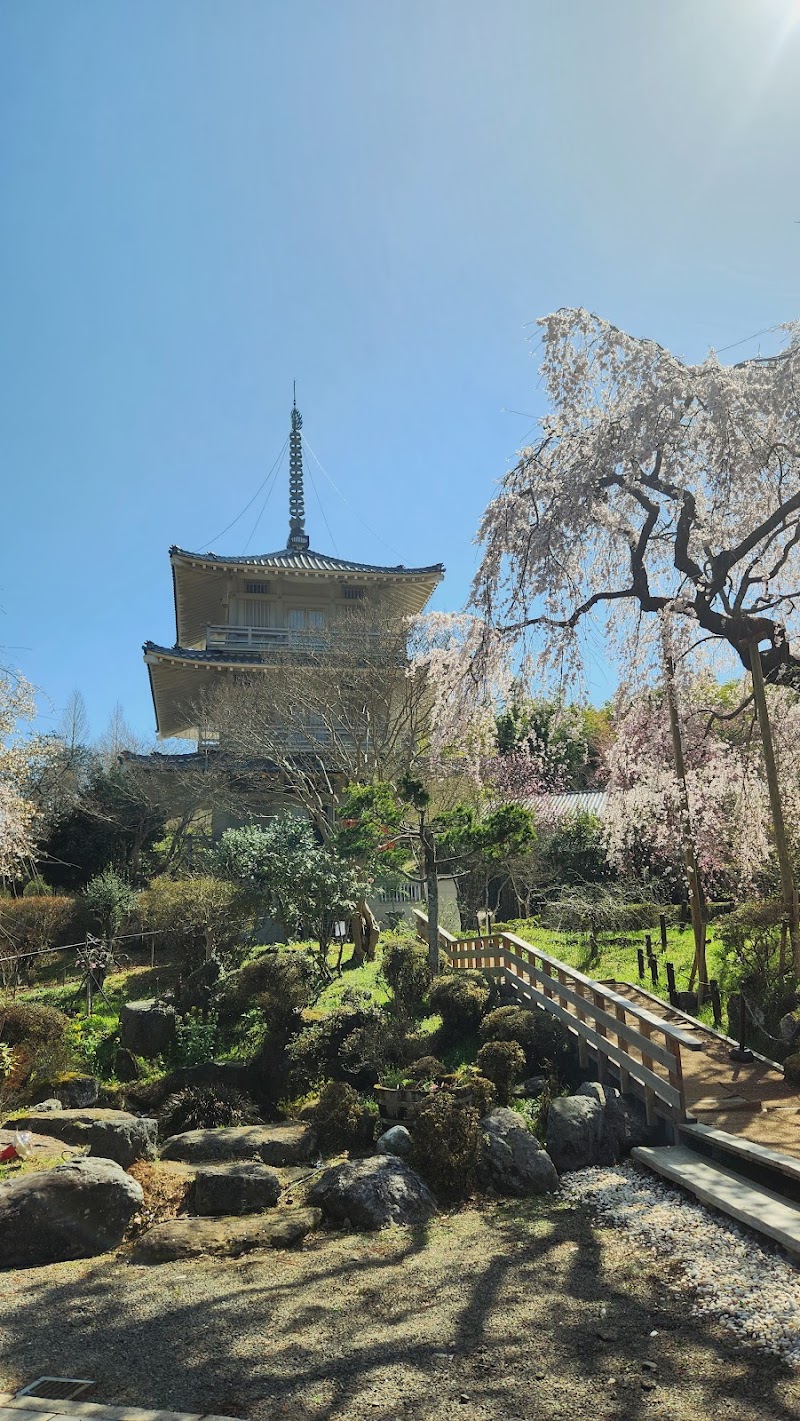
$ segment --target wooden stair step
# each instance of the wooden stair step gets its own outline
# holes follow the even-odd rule
[[[795,1255],[800,1255],[800,1205],[791,1203],[773,1191],[750,1181],[725,1166],[707,1160],[687,1146],[635,1147],[631,1159],[690,1192],[702,1203],[719,1210],[739,1222],[775,1241]]]
[[[680,1127],[681,1132],[690,1142],[697,1141],[701,1144],[720,1149],[751,1164],[779,1172],[800,1183],[800,1158],[758,1143],[741,1135],[733,1135],[707,1123],[686,1123]],[[797,1136],[800,1145],[800,1129]]]

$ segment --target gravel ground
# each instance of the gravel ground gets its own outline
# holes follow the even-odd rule
[[[717,1318],[742,1340],[764,1347],[796,1367],[800,1366],[800,1273],[783,1251],[759,1239],[757,1235],[709,1211],[683,1194],[626,1164],[611,1168],[587,1169],[565,1177],[566,1196],[576,1203],[589,1203],[605,1221],[625,1230],[629,1237],[659,1258],[668,1259],[683,1287],[688,1282],[693,1293],[691,1311],[695,1316]]]
[[[740,1344],[710,1318],[692,1316],[690,1297],[669,1290],[662,1269],[628,1229],[598,1224],[591,1209],[562,1198],[526,1204],[487,1204],[437,1219],[426,1231],[390,1230],[377,1235],[317,1234],[299,1252],[253,1254],[238,1260],[202,1260],[145,1268],[111,1257],[0,1275],[0,1385],[9,1391],[45,1373],[96,1378],[91,1400],[253,1417],[255,1421],[391,1421],[451,1421],[477,1417],[481,1421],[603,1421],[796,1421],[800,1413],[800,1376],[783,1358]]]

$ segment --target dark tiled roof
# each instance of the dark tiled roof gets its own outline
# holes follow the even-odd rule
[[[174,659],[201,663],[238,662],[245,664],[263,662],[263,648],[248,650],[234,650],[224,647],[213,650],[191,650],[176,646],[169,648],[161,646],[151,641],[143,643],[144,654],[153,653]]]
[[[301,551],[282,549],[275,552],[259,555],[233,556],[192,552],[173,545],[169,550],[171,556],[183,557],[202,562],[248,566],[261,568],[292,569],[307,571],[390,574],[412,577],[423,575],[441,575],[445,572],[442,564],[413,568],[401,564],[391,567],[354,562],[318,553],[311,550]]]

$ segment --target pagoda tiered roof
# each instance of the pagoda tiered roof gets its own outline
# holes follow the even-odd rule
[[[169,549],[171,559],[185,561],[198,566],[215,565],[228,569],[247,568],[270,569],[312,573],[327,572],[409,578],[434,577],[437,581],[445,574],[442,563],[421,567],[407,567],[403,564],[388,566],[357,562],[307,550],[282,549],[271,553],[251,555],[231,555],[193,552],[174,545]]]
[[[192,723],[198,698],[212,688],[215,675],[246,666],[262,666],[265,671],[288,655],[303,656],[330,641],[331,655],[337,656],[338,609],[360,602],[379,623],[420,614],[445,572],[441,563],[411,568],[401,563],[389,566],[341,558],[312,550],[305,528],[301,414],[293,404],[289,445],[289,535],[286,547],[273,552],[236,555],[193,551],[174,545],[168,550],[172,570],[176,629],[174,646],[168,648],[148,640],[144,647],[160,736],[192,736],[197,731]],[[342,655],[353,656],[343,642],[339,648]],[[329,628],[323,634],[317,630],[326,620]],[[367,638],[378,634],[365,629]]]

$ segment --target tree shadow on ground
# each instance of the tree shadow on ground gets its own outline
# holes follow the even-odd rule
[[[617,1418],[621,1421],[719,1421],[797,1421],[800,1385],[784,1364],[759,1352],[743,1350],[714,1327],[690,1316],[688,1301],[667,1293],[655,1264],[577,1210],[548,1199],[532,1203],[490,1204],[441,1217],[422,1231],[392,1230],[376,1235],[319,1234],[298,1252],[250,1254],[238,1260],[204,1260],[141,1268],[111,1258],[0,1276],[1,1360],[6,1379],[20,1385],[42,1374],[96,1377],[95,1401],[300,1421],[479,1418],[483,1421]]]

